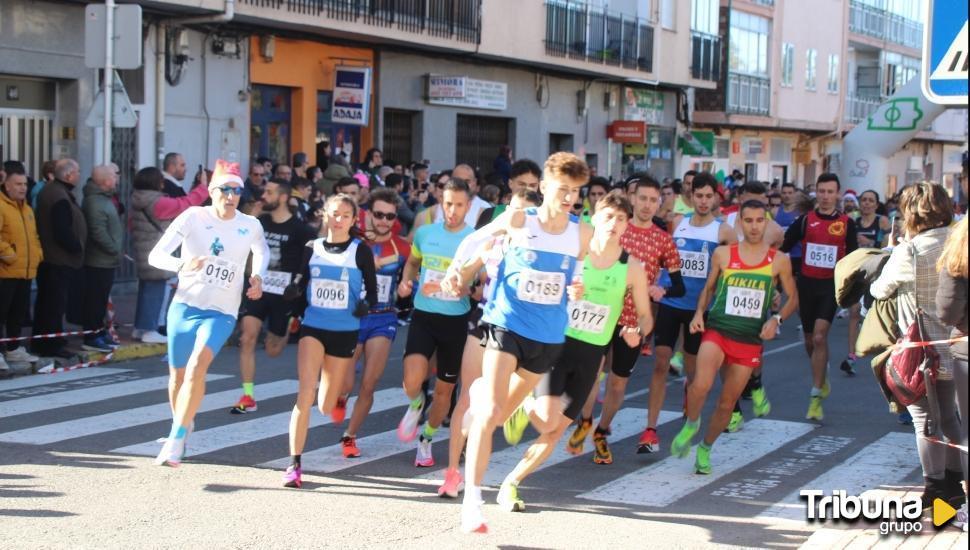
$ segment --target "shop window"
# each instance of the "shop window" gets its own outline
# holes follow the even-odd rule
[[[513,119],[465,115],[457,115],[456,138],[456,163],[466,163],[481,170],[483,176],[491,172],[494,159],[498,156],[499,148],[504,145],[515,146],[511,141],[513,133]]]
[[[418,113],[414,111],[409,111],[393,109],[384,109],[382,150],[385,160],[389,159],[401,164],[405,164],[416,158],[412,136],[420,134],[414,130]]]
[[[647,142],[647,170],[656,178],[661,179],[667,177],[674,177],[673,168],[673,156],[674,134],[673,129],[655,128],[648,131]]]
[[[573,152],[573,134],[560,134],[550,133],[549,146],[549,155],[553,154],[557,152]]]
[[[284,87],[255,84],[253,88],[251,99],[251,158],[262,156],[268,157],[276,162],[288,162],[290,158],[290,151],[291,89]]]

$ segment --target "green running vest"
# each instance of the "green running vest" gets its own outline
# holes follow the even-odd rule
[[[589,255],[584,259],[583,272],[584,295],[580,301],[569,301],[568,306],[569,320],[566,335],[571,338],[598,346],[606,345],[613,338],[614,330],[620,316],[627,287],[628,254],[624,251],[617,262],[607,269],[597,269],[593,266]]]

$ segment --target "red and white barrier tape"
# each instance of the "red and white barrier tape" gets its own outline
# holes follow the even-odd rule
[[[92,334],[99,332],[104,329],[100,329],[96,330],[67,331],[40,335],[0,338],[0,343],[40,339],[45,339]]]
[[[959,337],[939,340],[915,342],[901,342],[890,346],[895,349],[906,349],[919,347],[923,347],[947,344],[951,344],[959,342],[968,342],[968,336]]]
[[[954,448],[960,451],[965,454],[969,453],[968,452],[968,447],[941,440],[941,439],[934,437],[928,437],[921,434],[918,436],[930,442],[931,442],[943,445],[949,447]]]
[[[112,351],[100,359],[76,364],[63,367],[55,367],[53,363],[42,368],[37,371],[38,374],[52,374],[66,372],[94,366],[106,363],[111,360],[114,352]]]

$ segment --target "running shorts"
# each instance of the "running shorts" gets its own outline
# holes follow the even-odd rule
[[[684,341],[684,353],[691,355],[697,355],[701,340],[701,333],[691,334],[689,326],[695,314],[695,310],[685,310],[669,306],[664,304],[660,304],[656,318],[654,333],[654,342],[657,347],[668,347],[674,350],[682,330],[685,336]]]
[[[718,346],[725,354],[724,364],[739,365],[754,369],[760,367],[762,363],[762,358],[763,346],[760,344],[753,344],[740,342],[730,339],[716,330],[708,328],[703,334],[702,342],[711,342]]]
[[[545,373],[534,391],[537,396],[563,396],[568,403],[562,413],[571,420],[578,418],[589,394],[596,381],[598,369],[609,345],[598,346],[567,337],[560,357],[549,372]]]
[[[292,309],[292,302],[285,301],[282,296],[264,293],[259,300],[254,300],[244,297],[239,317],[250,316],[254,317],[265,323],[269,332],[280,337],[285,337],[288,332],[288,327]]]
[[[629,378],[631,375],[637,362],[641,355],[642,346],[630,347],[620,335],[620,331],[623,327],[618,325],[616,329],[612,343],[612,362],[611,369],[612,373],[622,378]]]
[[[486,349],[492,349],[511,354],[517,359],[518,367],[533,373],[541,375],[549,371],[554,363],[559,360],[564,344],[552,344],[539,342],[519,335],[505,328],[493,325],[489,325],[486,330],[488,339],[486,345]]]
[[[454,385],[458,380],[467,332],[466,324],[468,315],[453,316],[415,310],[409,327],[404,357],[417,353],[429,359],[437,352],[437,379]]]
[[[361,319],[360,328],[358,338],[358,343],[363,344],[372,338],[383,337],[393,342],[396,336],[398,328],[398,322],[397,313],[392,311],[373,314],[369,314]]]
[[[301,327],[300,340],[307,337],[316,339],[324,347],[325,355],[339,358],[352,358],[356,349],[359,330],[345,331],[333,331],[325,329],[321,329],[304,325]]]
[[[803,276],[798,279],[797,284],[798,292],[799,314],[804,334],[813,333],[815,321],[820,319],[832,323],[838,308],[836,301],[834,281],[830,279],[817,279]]]
[[[174,368],[185,368],[198,342],[202,342],[212,352],[213,356],[217,355],[231,334],[237,321],[233,316],[217,311],[193,307],[181,302],[172,302],[167,315],[168,358],[170,366]]]

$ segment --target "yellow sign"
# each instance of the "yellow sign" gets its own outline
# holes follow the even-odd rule
[[[939,498],[935,498],[933,505],[933,522],[936,527],[939,527],[945,524],[955,516],[957,511],[945,501]]]

